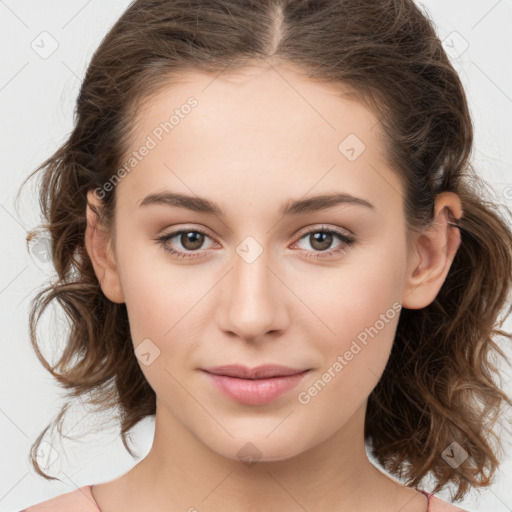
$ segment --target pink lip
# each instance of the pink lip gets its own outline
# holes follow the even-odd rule
[[[306,370],[274,365],[264,365],[252,369],[238,365],[227,365],[203,370],[212,383],[226,396],[241,403],[252,405],[258,405],[267,403],[277,398],[296,386],[310,369]]]

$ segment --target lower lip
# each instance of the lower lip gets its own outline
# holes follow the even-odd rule
[[[205,371],[205,373],[213,384],[226,396],[240,403],[252,405],[259,405],[268,403],[276,399],[295,387],[310,370],[307,370],[301,373],[292,375],[262,379],[245,379],[213,374]]]

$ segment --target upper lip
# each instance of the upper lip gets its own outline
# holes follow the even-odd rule
[[[261,379],[282,376],[287,376],[305,372],[308,369],[295,368],[278,365],[262,365],[257,367],[251,368],[241,365],[226,365],[214,367],[206,368],[203,371],[214,374],[247,379]]]

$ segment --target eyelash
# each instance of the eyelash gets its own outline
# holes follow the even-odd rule
[[[314,229],[302,234],[298,241],[299,241],[314,233],[336,234],[343,243],[338,248],[325,251],[317,251],[314,256],[307,256],[308,258],[317,259],[321,259],[330,257],[339,253],[346,252],[351,245],[355,242],[354,238],[347,235],[341,231],[334,228],[328,228],[323,226],[320,228]],[[177,258],[183,259],[200,257],[196,255],[201,251],[193,251],[189,253],[182,251],[177,251],[171,248],[167,244],[168,240],[169,240],[180,234],[192,232],[201,234],[211,238],[205,231],[197,228],[192,228],[190,229],[184,229],[172,232],[157,238],[156,241],[164,250]]]

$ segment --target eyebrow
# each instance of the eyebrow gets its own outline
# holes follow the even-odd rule
[[[346,204],[363,206],[371,209],[375,209],[374,205],[364,199],[360,198],[344,193],[334,193],[315,196],[305,199],[291,200],[281,206],[279,213],[282,216],[286,216],[301,215],[315,212],[330,208],[342,204]],[[227,216],[219,205],[205,198],[177,193],[167,192],[161,192],[157,193],[151,193],[139,202],[139,207],[147,207],[153,205],[165,205],[175,207],[184,208],[195,212],[208,214],[217,216],[223,219]]]

